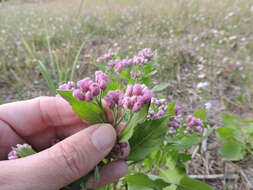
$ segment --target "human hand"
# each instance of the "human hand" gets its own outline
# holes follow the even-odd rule
[[[111,125],[107,124],[99,124],[91,126],[80,119],[72,110],[68,103],[60,97],[41,97],[30,100],[1,105],[0,108],[0,161],[0,189],[5,190],[19,189],[20,190],[56,190],[76,180],[85,175],[95,167],[110,151],[114,145],[116,138],[115,132]],[[123,161],[116,161],[104,166],[101,170],[101,179],[99,183],[100,186],[111,183],[116,181],[125,174],[127,170],[127,164]],[[6,160],[7,155],[13,145],[27,143],[33,146],[36,151],[42,151],[38,153],[27,157],[14,160]],[[63,140],[51,147],[52,143],[59,139]],[[93,185],[91,178],[87,184],[88,187]]]

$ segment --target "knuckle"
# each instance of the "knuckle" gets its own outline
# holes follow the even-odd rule
[[[59,159],[56,160],[56,162],[61,163],[62,166],[61,166],[64,172],[63,173],[66,178],[70,180],[76,179],[80,178],[85,170],[85,163],[87,163],[87,154],[82,151],[78,150],[78,148],[74,145],[70,143],[66,142],[62,143],[57,144],[57,150],[59,155]]]

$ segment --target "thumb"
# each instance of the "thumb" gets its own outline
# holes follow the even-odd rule
[[[94,168],[110,151],[114,145],[116,139],[116,135],[113,127],[108,124],[98,124],[85,129],[64,140],[52,147],[37,154],[24,158],[7,162],[9,165],[6,174],[15,177],[15,179],[9,179],[13,183],[17,182],[19,189],[32,190],[56,190],[78,179],[86,174]],[[3,171],[1,167],[0,176]],[[6,175],[4,179],[8,179]]]

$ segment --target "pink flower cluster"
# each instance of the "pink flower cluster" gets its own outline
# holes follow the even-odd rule
[[[115,54],[111,52],[108,53],[96,59],[96,61],[100,63],[109,61]]]
[[[150,89],[148,88],[144,85],[138,84],[134,84],[136,85],[128,85],[125,93],[123,97],[122,102],[123,107],[132,110],[132,112],[138,112],[142,108],[144,104],[149,104],[153,95]]]
[[[187,117],[186,121],[188,122],[186,127],[186,131],[190,133],[195,132],[201,132],[203,129],[203,122],[201,120],[194,117],[190,115],[190,116]]]
[[[75,87],[75,83],[71,81],[68,82],[59,86],[58,89],[61,90],[73,90]]]
[[[176,133],[178,128],[182,127],[181,121],[183,120],[182,115],[183,111],[183,107],[176,105],[174,109],[176,115],[174,116],[172,116],[168,119],[170,120],[168,124],[169,128],[169,133],[172,134]]]
[[[16,152],[17,149],[28,148],[32,149],[32,147],[30,145],[26,144],[17,144],[15,149],[14,147],[13,150],[9,152],[8,156],[8,160],[11,160],[20,158],[20,157],[17,151]]]
[[[121,105],[124,94],[123,93],[121,90],[115,90],[113,91],[109,91],[105,97],[104,96],[104,100],[107,106],[111,108],[115,107],[117,105]]]
[[[151,100],[151,104],[148,114],[148,118],[157,119],[162,117],[163,115],[164,117],[165,112],[167,109],[168,108],[167,103],[165,99],[160,99],[152,98]]]
[[[182,122],[184,119],[182,115],[183,111],[183,108],[180,106],[175,106],[175,110],[176,116],[173,116],[169,118],[170,121],[168,125],[169,127],[169,133],[172,134],[176,133],[178,128],[184,128],[184,132],[187,133],[202,132],[203,128],[203,123],[201,120],[190,115],[187,116],[185,120],[185,122]]]
[[[108,81],[108,76],[104,73],[100,71],[96,71],[95,74],[96,78],[96,82],[92,81],[92,79],[88,77],[85,78],[77,82],[77,87],[78,85],[79,89],[74,89],[72,93],[74,97],[81,101],[88,101],[88,102],[92,101],[95,96],[99,95],[100,91],[106,89]]]
[[[147,64],[149,60],[153,57],[153,53],[151,49],[147,48],[140,51],[139,51],[138,55],[133,57],[133,58],[128,59],[128,58],[120,60],[112,60],[107,64],[110,66],[114,67],[115,72],[119,72],[118,73],[122,72],[123,68],[129,67],[133,65],[137,65],[140,66]]]
[[[151,59],[153,57],[153,53],[151,49],[150,48],[146,48],[144,49],[140,51],[139,50],[138,56],[142,57],[146,59]]]
[[[123,92],[119,90],[111,91],[108,92],[104,99],[105,103],[111,108],[112,108],[117,105],[122,106],[125,108],[132,110],[132,112],[137,112],[145,105],[143,104],[147,104],[151,101],[152,95],[152,94],[151,90],[144,85],[138,84],[134,84],[136,85],[128,85],[126,91],[124,95]]]
[[[120,60],[111,60],[108,64],[109,66],[113,66],[115,71],[116,72],[120,73],[124,67],[129,67],[134,64],[133,59],[124,59]]]
[[[176,133],[178,128],[182,127],[181,126],[181,120],[180,118],[176,116],[173,116],[169,118],[170,122],[168,123],[169,129],[169,133],[172,134]]]
[[[177,116],[179,116],[183,114],[183,107],[176,105],[175,108],[175,112]]]

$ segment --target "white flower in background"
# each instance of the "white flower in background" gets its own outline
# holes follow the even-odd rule
[[[205,107],[207,111],[208,110],[212,107],[212,104],[209,102],[205,103]]]
[[[201,64],[197,65],[198,69],[197,67],[198,71],[200,71],[204,69],[204,65]]]
[[[233,12],[231,12],[227,14],[224,19],[226,20],[235,15],[235,13]]]
[[[231,41],[237,39],[237,36],[230,36],[228,39]]]
[[[197,88],[200,89],[202,89],[208,86],[210,84],[207,82],[201,82],[197,84]]]
[[[253,6],[251,6],[250,11],[253,12]]]
[[[241,65],[241,63],[242,62],[238,61],[234,63],[237,65]]]
[[[201,74],[200,75],[199,73],[198,78],[201,79],[205,78],[206,75],[203,73]]]

